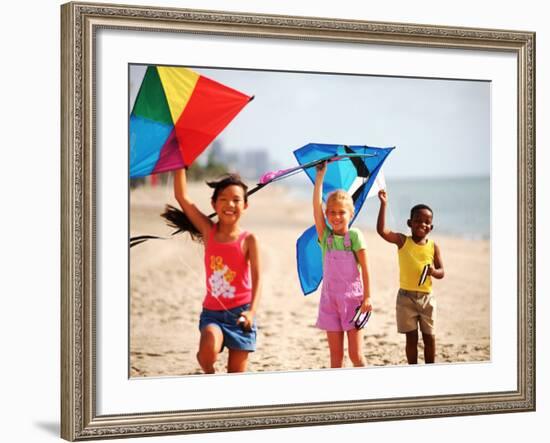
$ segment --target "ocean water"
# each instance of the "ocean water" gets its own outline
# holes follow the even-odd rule
[[[431,207],[434,213],[434,233],[438,233],[472,239],[490,239],[490,177],[484,177],[409,179],[393,179],[386,177],[386,188],[388,195],[388,207],[386,217],[386,223],[393,230],[405,233],[409,232],[406,222],[410,217],[410,208],[417,204],[424,203]],[[361,228],[375,229],[380,202],[377,197],[368,198],[355,222]],[[292,194],[309,202],[311,198],[312,186],[309,182],[296,183],[289,189]]]

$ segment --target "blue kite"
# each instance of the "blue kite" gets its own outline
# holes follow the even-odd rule
[[[294,151],[296,159],[312,182],[315,183],[316,170],[314,166],[322,161],[329,160],[323,185],[322,196],[324,203],[329,193],[337,189],[342,189],[349,191],[358,184],[352,195],[355,209],[355,213],[350,225],[354,222],[384,162],[394,147],[381,148],[366,146],[355,146],[310,143]],[[317,290],[322,280],[322,252],[318,242],[316,229],[314,224],[300,236],[296,244],[297,266],[299,279],[303,293],[307,295]]]

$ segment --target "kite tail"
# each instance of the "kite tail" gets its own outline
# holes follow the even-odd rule
[[[203,238],[201,233],[196,228],[183,211],[170,205],[166,205],[165,210],[161,215],[166,221],[169,226],[177,229],[172,235],[182,232],[188,232],[194,241],[203,242]]]

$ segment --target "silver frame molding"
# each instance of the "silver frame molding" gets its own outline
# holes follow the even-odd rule
[[[257,14],[82,3],[69,3],[61,6],[61,73],[62,77],[61,122],[62,155],[61,159],[61,319],[61,436],[69,441],[103,438],[300,426],[527,411],[535,411],[535,76],[535,34],[531,32],[481,29],[426,25],[370,22],[335,19],[263,15]],[[517,147],[518,165],[518,319],[518,378],[516,391],[408,398],[219,409],[97,416],[95,405],[95,250],[95,120],[94,35],[99,28],[254,37],[380,44],[511,52],[518,56],[518,143]]]

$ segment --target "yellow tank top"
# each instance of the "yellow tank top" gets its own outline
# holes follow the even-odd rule
[[[400,274],[400,288],[407,290],[430,293],[432,284],[431,280],[431,276],[427,276],[422,284],[421,281],[425,266],[429,264],[433,267],[434,255],[434,242],[429,239],[425,245],[419,245],[414,242],[410,236],[407,236],[404,245],[398,250],[398,254]]]

